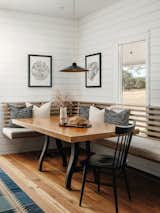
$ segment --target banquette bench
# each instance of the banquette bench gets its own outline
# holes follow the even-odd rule
[[[133,138],[129,152],[131,155],[145,159],[156,163],[160,163],[160,107],[147,107],[123,105],[118,105],[106,103],[84,102],[74,102],[72,108],[72,114],[78,114],[79,112],[80,106],[88,106],[93,105],[99,108],[111,107],[111,106],[120,108],[129,109],[130,109],[130,121],[135,120],[136,122],[136,127],[140,129],[140,132],[138,136],[133,137]],[[109,148],[114,149],[116,144],[116,138],[113,138],[109,139],[99,140],[97,143]]]
[[[42,134],[33,131],[29,129],[23,128],[14,128],[8,127],[9,122],[11,117],[10,112],[9,105],[13,105],[18,107],[25,106],[25,102],[12,102],[8,103],[2,103],[2,107],[1,105],[2,110],[2,114],[3,118],[2,125],[3,126],[2,131],[3,134],[10,139],[22,138],[29,137],[34,137],[39,136]],[[52,102],[51,107],[50,115],[54,115],[59,113],[59,109],[57,107],[56,108]],[[37,106],[41,106],[39,105],[46,103],[44,102],[33,102],[31,103]]]
[[[160,108],[156,107],[152,107],[146,108],[142,107],[124,106],[120,105],[117,107],[121,107],[130,109],[130,120],[135,120],[139,129],[140,127],[140,136],[135,136],[133,140],[129,151],[131,155],[136,156],[159,163],[160,161]],[[3,117],[3,128],[2,130],[4,135],[11,139],[21,138],[26,137],[32,137],[40,136],[40,134],[31,130],[23,128],[11,128],[7,127],[8,123],[9,123],[10,117],[9,104],[13,104],[19,106],[26,104],[24,103],[2,103]],[[79,114],[80,106],[88,106],[93,105],[99,108],[109,107],[114,104],[103,103],[85,102],[80,102],[74,101],[72,104],[68,106],[68,115],[74,115]],[[109,139],[106,139],[98,141],[98,144],[114,149],[116,140],[113,138]],[[51,115],[56,115],[59,113],[59,109],[52,103],[51,108]],[[32,104],[36,104],[38,106],[45,102],[36,102]]]

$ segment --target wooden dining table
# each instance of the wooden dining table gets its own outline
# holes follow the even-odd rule
[[[66,127],[63,127],[59,125],[59,116],[52,116],[49,118],[33,118],[17,119],[13,119],[12,122],[17,125],[23,127],[33,130],[42,134],[46,137],[45,138],[42,151],[39,160],[39,165],[38,167],[39,171],[42,171],[42,166],[44,158],[48,148],[49,142],[49,138],[52,137],[55,139],[58,148],[61,153],[63,161],[63,165],[68,167],[67,168],[66,177],[65,181],[65,185],[66,189],[70,190],[71,188],[71,183],[73,174],[76,170],[77,161],[78,161],[79,148],[79,144],[81,143],[85,143],[86,145],[87,151],[89,155],[90,151],[90,142],[95,141],[106,138],[115,137],[115,125],[110,124],[106,123],[97,123],[95,122],[91,123],[91,127],[89,128]],[[71,144],[71,153],[68,165],[67,164],[66,156],[65,155],[62,146],[62,141],[64,141]]]

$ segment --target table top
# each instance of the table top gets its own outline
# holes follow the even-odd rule
[[[49,118],[37,118],[13,119],[12,121],[13,123],[23,127],[28,128],[43,134],[46,135],[56,138],[70,143],[83,142],[101,139],[107,138],[116,136],[115,135],[115,125],[110,124],[106,123],[91,123],[93,127],[87,128],[66,127],[60,127],[59,124],[59,116],[52,116]]]

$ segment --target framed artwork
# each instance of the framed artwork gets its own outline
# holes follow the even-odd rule
[[[99,87],[101,87],[101,53],[98,53],[94,54],[85,56],[85,63],[86,69],[90,70],[89,71],[85,73],[85,84],[86,88]]]
[[[44,55],[28,55],[28,87],[52,87],[52,56]]]

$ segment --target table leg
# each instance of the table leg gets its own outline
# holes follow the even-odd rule
[[[66,156],[63,149],[62,145],[62,141],[58,139],[56,139],[56,144],[60,155],[61,155],[63,163],[63,166],[66,167],[67,165],[67,161]]]
[[[50,137],[45,135],[45,138],[43,147],[39,160],[38,170],[41,171],[42,171],[42,166],[45,155],[48,149],[49,143],[50,141]]]
[[[79,148],[79,144],[77,143],[72,143],[71,146],[71,154],[67,170],[65,185],[66,189],[71,190],[71,185],[72,177],[75,170],[76,172],[76,165],[78,160]]]

